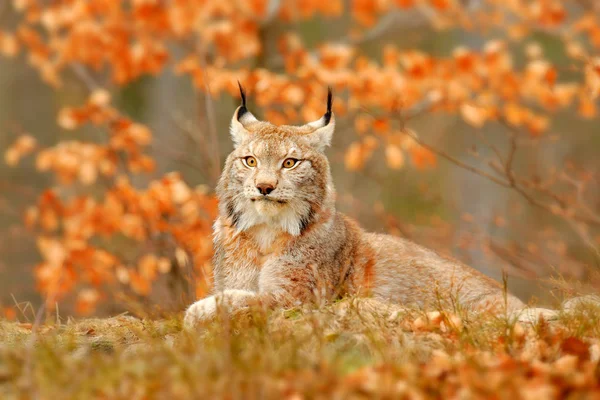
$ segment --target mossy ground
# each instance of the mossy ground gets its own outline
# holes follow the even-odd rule
[[[0,321],[0,398],[5,399],[99,399],[280,398],[490,398],[600,398],[600,307],[587,305],[559,316],[558,321],[523,324],[504,317],[395,309],[380,303],[356,299],[343,301],[316,309],[297,309],[265,313],[259,310],[231,317],[222,316],[216,321],[193,332],[182,330],[181,315],[159,320],[141,319],[125,316],[103,319],[69,320],[38,325]]]

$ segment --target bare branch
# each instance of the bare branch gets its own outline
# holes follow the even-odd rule
[[[211,183],[214,185],[218,181],[220,174],[221,164],[215,114],[216,114],[209,84],[209,78],[206,72],[206,58],[205,53],[202,47],[202,43],[198,42],[194,50],[199,56],[204,83],[203,98],[203,105],[197,96],[199,110],[198,108],[199,117],[202,114],[207,121],[209,142],[207,146],[201,149],[207,159],[211,159],[211,167],[208,175]]]
[[[482,170],[467,164],[459,160],[445,152],[433,146],[422,141],[418,137],[407,130],[405,130],[406,135],[407,134],[420,145],[425,148],[439,156],[451,162],[459,167],[486,178],[499,185],[507,188],[511,187],[510,183],[500,179]]]
[[[95,80],[86,68],[82,65],[78,63],[69,64],[70,69],[74,72],[77,77],[84,83],[90,92],[92,92],[102,86],[95,81]]]
[[[523,180],[520,180],[515,177],[513,167],[514,160],[517,149],[517,139],[521,134],[518,129],[503,119],[498,121],[503,124],[506,128],[510,130],[510,146],[506,158],[502,157],[499,151],[495,152],[500,162],[504,162],[502,167],[493,162],[488,165],[497,173],[503,176],[505,179],[500,178],[482,169],[472,166],[429,144],[424,142],[409,130],[404,129],[402,130],[420,145],[457,166],[489,180],[503,187],[512,189],[525,199],[531,205],[544,210],[556,216],[558,216],[568,221],[570,220],[600,227],[600,216],[590,214],[588,209],[585,216],[571,209],[566,209],[566,203],[556,194],[547,189],[539,188],[530,183],[525,184]],[[552,204],[540,200],[527,191],[527,189],[538,191],[545,195],[549,196],[555,200],[557,204]],[[404,126],[406,119],[402,112],[397,112],[396,115],[402,129]],[[431,107],[425,109],[431,109]]]

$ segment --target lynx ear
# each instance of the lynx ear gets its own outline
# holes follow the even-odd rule
[[[235,110],[232,120],[230,130],[231,136],[234,143],[234,147],[238,146],[247,139],[250,134],[249,129],[252,124],[259,122],[246,107],[246,94],[242,86],[238,80],[242,104]]]
[[[314,130],[306,136],[310,144],[319,151],[322,151],[331,144],[331,141],[335,127],[335,118],[332,112],[332,92],[331,88],[328,88],[327,105],[327,110],[323,117],[306,125]]]

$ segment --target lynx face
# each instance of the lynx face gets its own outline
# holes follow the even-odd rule
[[[275,126],[267,122],[258,121],[245,107],[245,99],[243,95],[243,103],[236,111],[232,120],[231,133],[236,148],[228,157],[217,191],[220,202],[221,213],[227,215],[239,232],[261,225],[276,228],[292,235],[299,235],[304,230],[326,199],[332,196],[332,188],[330,182],[329,164],[323,150],[329,144],[334,128],[334,120],[329,107],[324,117],[317,121],[300,127],[288,126]]]

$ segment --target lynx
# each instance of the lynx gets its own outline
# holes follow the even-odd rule
[[[256,119],[246,106],[246,96],[240,84],[241,104],[233,114],[230,131],[235,148],[227,158],[217,189],[219,215],[214,225],[214,295],[196,302],[187,309],[184,322],[188,328],[213,318],[220,303],[232,312],[256,303],[266,307],[288,307],[346,296],[366,296],[386,302],[423,307],[439,307],[439,302],[495,312],[520,310],[525,306],[519,299],[505,291],[499,283],[466,265],[402,238],[365,232],[351,219],[336,211],[334,190],[329,163],[324,151],[330,144],[335,126],[335,118],[332,112],[332,91],[328,91],[326,112],[322,118],[302,126],[277,126]]]

